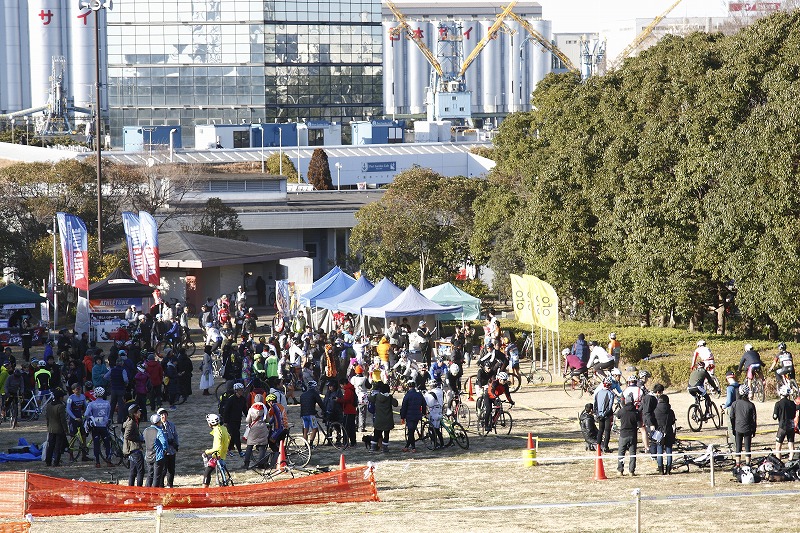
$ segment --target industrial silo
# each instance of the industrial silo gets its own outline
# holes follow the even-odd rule
[[[95,14],[87,8],[80,8],[78,2],[69,2],[69,35],[70,51],[67,59],[70,85],[68,89],[69,96],[73,98],[75,106],[81,108],[93,108],[95,79],[95,50],[94,43],[95,21]]]
[[[498,38],[490,39],[486,46],[480,54],[481,80],[481,96],[482,111],[486,113],[496,113],[500,108],[502,100],[502,95],[501,61],[502,49],[500,43],[498,43]],[[481,38],[486,35],[493,22],[489,21],[483,21],[479,23],[481,30]]]
[[[67,3],[59,0],[29,0],[28,11],[28,24],[30,44],[29,48],[30,60],[30,75],[31,107],[44,106],[48,101],[53,56],[63,56],[62,40],[63,24],[66,18]]]
[[[5,73],[0,78],[0,112],[5,111],[9,112],[21,110],[24,106],[22,86],[23,65],[21,52],[22,48],[22,37],[20,29],[20,12],[19,3],[15,1],[8,1],[3,6],[3,11],[0,15],[3,22],[1,26],[5,32],[0,41],[4,48],[0,53],[0,72]]]

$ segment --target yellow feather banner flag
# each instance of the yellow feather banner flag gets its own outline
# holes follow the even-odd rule
[[[524,279],[531,299],[533,319],[533,323],[537,324],[541,327],[554,332],[558,332],[558,313],[559,301],[556,292],[552,286],[546,282],[534,276],[525,274]]]
[[[533,313],[532,299],[528,281],[517,275],[511,274],[510,277],[511,281],[513,305],[517,321],[525,324],[536,325],[535,319]]]

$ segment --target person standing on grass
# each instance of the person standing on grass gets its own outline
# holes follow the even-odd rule
[[[620,475],[624,475],[624,461],[625,453],[628,452],[630,457],[629,462],[629,472],[631,476],[635,476],[636,464],[637,439],[640,423],[640,414],[633,402],[625,402],[620,412],[616,415],[620,422],[620,431],[617,469]]]
[[[145,471],[143,450],[144,440],[139,430],[139,422],[141,415],[141,410],[138,404],[133,403],[128,409],[128,417],[123,426],[123,455],[128,457],[130,464],[128,486],[143,486],[144,472]]]
[[[45,459],[47,466],[60,466],[60,461],[62,453],[66,445],[66,437],[68,430],[68,425],[65,405],[63,399],[65,392],[60,389],[53,390],[53,400],[49,402],[46,408],[46,419],[48,435],[47,440],[47,447]]]
[[[157,414],[153,414],[150,419],[151,425],[145,429],[143,435],[144,439],[146,474],[146,479],[145,486],[150,487],[163,487],[165,474],[165,457],[168,446],[167,439],[161,427],[161,417]]]
[[[657,393],[658,397],[658,402],[654,413],[656,429],[661,433],[661,439],[656,442],[657,460],[658,469],[659,473],[663,475],[671,473],[672,463],[672,448],[675,441],[675,427],[676,419],[675,414],[670,405],[668,396],[663,393],[663,386],[657,384],[654,390],[661,386],[661,393]]]
[[[388,383],[377,382],[373,384],[375,390],[369,399],[374,405],[374,418],[373,422],[374,432],[370,450],[375,452],[380,442],[384,453],[388,453],[390,432],[394,427],[394,414],[392,408],[398,406],[397,400],[392,397]]]
[[[757,424],[757,416],[755,406],[749,399],[750,389],[746,384],[739,387],[740,397],[734,403],[730,411],[730,420],[734,434],[736,451],[736,466],[740,466],[742,461],[742,450],[744,447],[745,452],[746,464],[750,464],[751,440],[755,436]]]
[[[354,447],[356,443],[356,419],[357,415],[358,399],[355,388],[346,378],[342,377],[339,382],[343,395],[336,400],[342,405],[343,421],[345,433],[344,439],[345,443],[345,447]]]
[[[227,398],[223,407],[222,421],[228,433],[228,441],[230,446],[230,450],[236,449],[241,457],[245,456],[241,445],[241,427],[242,417],[246,415],[248,411],[247,400],[245,396],[244,384],[240,383],[234,383],[233,388],[234,394]]]
[[[788,442],[789,456],[789,460],[792,460],[794,453],[794,420],[796,412],[796,407],[794,402],[788,398],[791,393],[791,388],[787,385],[782,385],[779,390],[780,399],[776,402],[773,413],[773,419],[778,421],[778,428],[776,436],[776,443],[775,454],[780,460],[783,441],[785,438]]]
[[[406,427],[406,441],[405,446],[402,451],[415,453],[416,431],[419,423],[425,413],[426,405],[424,397],[416,388],[416,383],[413,381],[409,381],[409,388],[403,399],[400,411],[401,424],[404,420]]]

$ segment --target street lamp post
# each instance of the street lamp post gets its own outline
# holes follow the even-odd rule
[[[95,99],[96,103],[95,114],[96,169],[97,199],[97,226],[98,248],[102,256],[103,247],[102,240],[102,187],[101,160],[102,156],[101,149],[101,86],[100,69],[100,32],[99,28],[100,20],[99,13],[101,9],[111,9],[111,0],[90,0],[92,1],[81,0],[81,8],[88,8],[94,12],[95,26],[95,73],[96,77],[95,92]]]
[[[261,144],[260,159],[261,157],[261,174],[265,173],[264,147],[264,129],[262,124],[255,126],[260,130]]]
[[[337,191],[340,191],[340,171],[343,165],[342,166],[341,162],[337,162],[336,161],[335,166],[337,170]]]
[[[53,267],[51,283],[52,283],[53,299],[53,326],[54,334],[57,327],[58,300],[57,285],[57,275],[56,271],[57,267],[57,246],[56,242],[57,234],[57,219],[54,215],[53,220],[53,226],[52,230],[48,230],[48,233],[52,233],[53,239]]]
[[[169,134],[170,146],[170,163],[174,162],[174,135],[177,131],[177,128],[172,128],[174,129],[171,129]]]

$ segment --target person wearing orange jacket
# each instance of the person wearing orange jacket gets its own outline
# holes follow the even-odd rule
[[[608,354],[612,356],[615,362],[615,368],[619,368],[619,363],[621,352],[621,345],[619,341],[618,341],[614,332],[609,334],[609,342],[607,350]]]
[[[335,400],[342,405],[344,431],[345,429],[344,448],[356,446],[356,418],[358,411],[358,399],[354,385],[345,378],[343,377],[338,380],[343,394]]]

